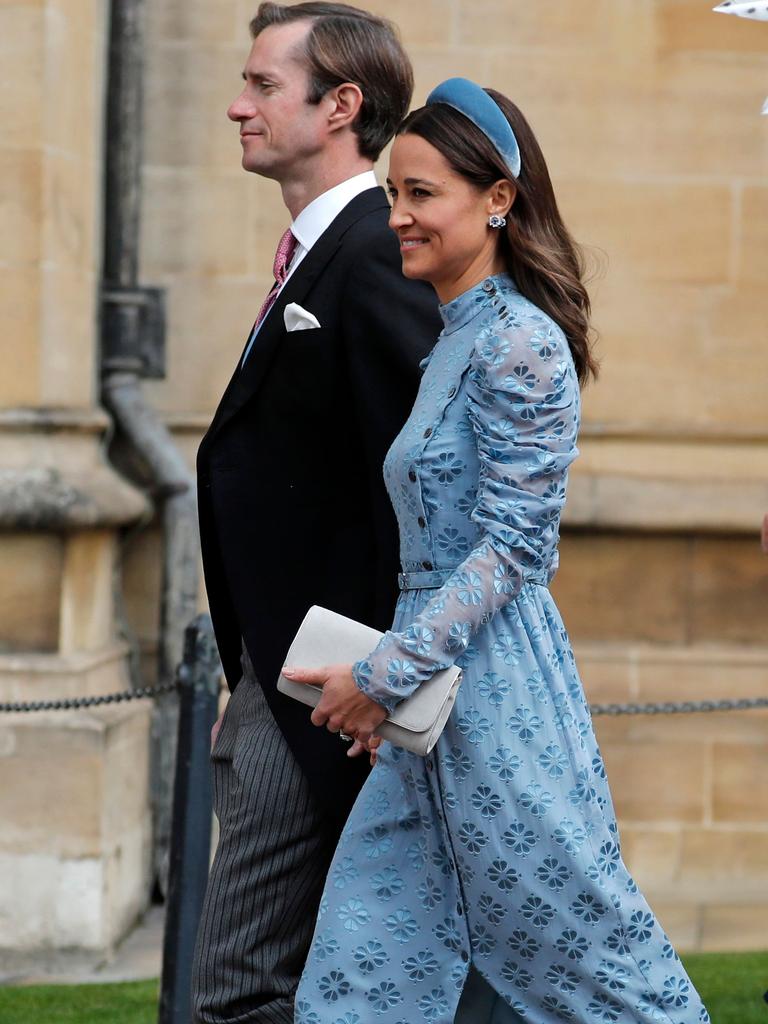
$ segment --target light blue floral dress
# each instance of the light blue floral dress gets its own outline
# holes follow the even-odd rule
[[[360,688],[390,710],[436,670],[458,663],[465,671],[452,716],[433,753],[424,759],[385,743],[345,827],[326,885],[312,946],[296,1001],[296,1024],[450,1024],[471,962],[510,1008],[508,1018],[532,1023],[697,1024],[710,1019],[669,941],[621,860],[618,831],[605,773],[567,635],[547,585],[556,571],[558,532],[569,466],[577,454],[579,388],[566,340],[558,326],[500,275],[488,279],[441,308],[445,326],[429,358],[414,410],[385,460],[385,478],[400,524],[403,573],[395,623],[374,652],[353,669]]]

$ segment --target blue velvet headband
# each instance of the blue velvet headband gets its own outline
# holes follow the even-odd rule
[[[517,140],[511,127],[504,114],[495,102],[480,86],[465,78],[456,77],[447,80],[437,86],[428,96],[426,105],[440,103],[445,104],[460,112],[479,128],[493,144],[508,166],[514,178],[519,176],[521,169],[521,158]]]

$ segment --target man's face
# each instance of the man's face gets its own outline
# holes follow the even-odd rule
[[[280,181],[301,176],[302,166],[323,149],[327,136],[323,101],[316,105],[308,104],[309,77],[303,58],[303,42],[311,27],[310,21],[301,21],[272,27],[263,30],[254,41],[243,75],[246,85],[227,110],[228,117],[239,124],[242,149],[242,165],[246,170]]]

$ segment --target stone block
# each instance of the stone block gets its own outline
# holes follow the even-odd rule
[[[646,892],[645,894],[656,916],[674,948],[679,953],[696,951],[699,947],[701,928],[701,907],[695,902],[677,899],[672,895],[666,894],[662,896]]]
[[[242,274],[248,248],[242,227],[249,203],[248,174],[230,178],[218,175],[180,175],[172,170],[162,172],[154,170],[146,174],[143,208],[142,262],[148,275],[157,276],[187,271],[192,266],[202,275]],[[269,259],[270,269],[276,240],[272,240],[272,254]]]
[[[508,2],[504,0],[459,0],[458,40],[469,46],[502,48],[506,50],[539,51],[536,55],[541,60],[543,54],[552,56],[571,51],[584,51],[594,59],[613,53],[644,53],[653,41],[652,24],[646,4],[597,0],[588,6],[556,5],[543,6]],[[559,66],[555,60],[552,67],[556,72]]]
[[[222,5],[212,5],[206,0],[165,0],[165,2],[150,4],[147,8],[147,35],[151,45],[157,46],[158,42],[168,42],[177,46],[187,43],[209,44],[216,43],[241,43],[246,46],[249,39],[248,24],[258,5],[248,0],[247,5],[240,0]]]
[[[764,820],[752,827],[746,825],[740,828],[727,827],[687,828],[680,833],[680,875],[688,884],[711,885],[719,891],[724,887],[753,885],[756,892],[768,882],[768,826]]]
[[[579,646],[575,651],[577,664],[587,700],[592,703],[607,703],[624,702],[632,699],[634,691],[634,666],[626,650],[616,647],[601,648],[596,645],[588,647]]]
[[[0,845],[1,876],[15,883],[0,887],[0,946],[22,951],[49,947],[110,948],[146,904],[149,881],[150,820],[148,792],[148,744],[150,707],[147,701],[129,705],[84,711],[12,716],[9,726],[15,733],[15,747],[2,760],[4,784],[0,793],[0,810],[5,824]]]
[[[700,51],[738,55],[764,52],[764,41],[749,22],[736,17],[713,13],[710,8],[701,6],[696,0],[673,0],[675,1],[648,5],[652,10],[652,15],[659,51]]]
[[[58,407],[88,407],[95,401],[98,375],[96,334],[98,285],[93,271],[68,265],[46,265],[40,270],[41,301],[38,344],[40,355],[40,368],[38,401],[42,404]]]
[[[597,246],[608,254],[612,273],[624,279],[686,284],[717,284],[728,282],[733,224],[731,195],[728,186],[696,182],[680,183],[648,179],[629,182],[613,177],[593,177],[586,180],[561,180],[558,184],[558,201],[564,216],[576,238],[587,244]]]
[[[741,194],[740,243],[738,281],[759,288],[764,287],[764,261],[768,238],[768,188],[755,185],[745,187]],[[750,292],[750,298],[764,311],[764,305],[757,294]]]
[[[3,776],[5,781],[0,798],[5,825],[0,849],[11,854],[40,849],[66,857],[98,857],[101,843],[103,783],[100,760],[100,738],[88,714],[69,712],[39,712],[32,716],[15,715],[10,722],[16,734],[15,749],[9,757],[3,759]]]
[[[713,750],[714,760],[712,787],[713,797],[713,820],[717,822],[763,824],[768,821],[768,723],[763,719],[765,741],[761,743],[716,743]]]
[[[4,265],[16,268],[28,268],[35,265],[42,255],[41,222],[43,207],[42,163],[40,151],[33,148],[19,149],[0,149],[0,179],[3,183],[2,197],[0,201],[0,260]]]
[[[761,382],[768,373],[768,348],[765,344],[765,326],[768,314],[765,287],[761,284],[750,284],[712,295],[707,325],[708,333],[708,362],[713,379],[722,380],[722,386],[711,388],[706,400],[710,418],[714,422],[727,423],[732,431],[750,432],[763,437],[765,429],[765,401]],[[768,228],[764,228],[763,249],[768,251]]]
[[[226,113],[228,106],[242,90],[241,72],[245,64],[250,46],[246,21],[236,45],[228,46],[211,44],[182,45],[153,39],[149,45],[146,81],[146,125],[145,158],[147,166],[156,171],[163,167],[172,168],[183,178],[189,168],[237,174],[242,154],[237,125],[228,120]],[[209,6],[209,10],[219,16],[222,8]]]
[[[677,741],[701,746],[703,750],[715,742],[760,744],[764,742],[768,725],[768,711],[755,709],[741,712],[734,711],[623,716],[624,722],[621,733],[622,741],[629,744],[640,743],[673,743]],[[604,728],[602,718],[600,728]]]
[[[38,140],[41,135],[43,121],[44,65],[45,50],[40,44],[44,21],[44,3],[5,3],[0,8],[0,122],[3,126],[0,148],[24,149],[30,147],[30,140]]]
[[[708,796],[706,778],[708,751],[702,744],[691,741],[682,742],[648,741],[633,740],[630,744],[601,741],[601,749],[605,760],[609,783],[620,822],[681,823],[700,824],[704,819]]]
[[[14,701],[62,699],[80,696],[96,696],[126,690],[131,686],[127,665],[128,647],[121,641],[94,652],[77,652],[61,658],[58,654],[32,654],[27,651],[15,654],[0,654],[0,700]]]
[[[22,534],[0,533],[0,562],[2,569],[0,576],[0,650],[4,653],[16,651],[51,651],[57,648],[60,613],[59,597],[63,560],[63,544],[58,536],[43,534]]]
[[[0,891],[0,951],[10,950],[14,954],[57,946],[62,947],[100,948],[106,945],[103,909],[103,883],[101,866],[97,858],[89,857],[62,860],[54,855],[38,851],[11,853],[0,851],[0,872],[5,880],[13,879],[13,885],[5,884]]]
[[[61,616],[59,648],[62,655],[83,651],[97,650],[105,647],[114,639],[114,585],[115,535],[113,531],[102,530],[76,533],[69,536],[66,543],[61,596]]]
[[[675,480],[659,475],[642,476],[633,474],[631,465],[625,473],[592,473],[577,468],[569,484],[568,497],[563,522],[566,527],[584,527],[592,529],[675,533],[693,535],[712,533],[741,533],[753,536],[768,504],[768,481],[734,480],[730,485],[713,479],[694,480],[689,478]]]
[[[133,827],[125,827],[117,835],[104,865],[103,877],[109,900],[105,925],[109,950],[121,940],[147,908],[152,867],[152,837],[147,816]]]
[[[768,651],[761,649],[750,651],[732,647],[701,645],[661,651],[648,647],[638,654],[636,661],[637,696],[640,701],[716,700],[738,698],[763,697],[768,690]]]
[[[690,602],[688,612],[691,641],[696,643],[764,644],[766,639],[765,629],[768,606],[768,572],[765,561],[760,558],[756,538],[721,538],[699,537],[693,542],[690,584]]]
[[[490,72],[491,62],[487,49],[457,45],[453,46],[407,47],[414,64],[414,77],[415,81],[412,108],[423,105],[429,92],[441,81],[457,75],[490,85],[496,85]],[[385,180],[388,158],[381,162],[383,172],[379,180]]]
[[[681,851],[684,833],[679,827],[659,828],[635,827],[623,822],[620,832],[621,838],[622,856],[631,873],[643,891],[653,889],[668,885],[676,881],[680,873]]]
[[[721,952],[762,950],[768,947],[768,901],[762,898],[758,900],[730,903],[716,903],[704,905],[702,912],[702,929],[700,948],[702,952],[715,951]]]
[[[124,600],[124,611],[132,633],[142,646],[157,643],[160,618],[160,596],[162,572],[162,537],[160,529],[156,525],[135,536],[122,552],[121,565]]]
[[[457,37],[456,5],[454,0],[428,0],[415,4],[407,0],[369,0],[365,9],[393,21],[400,31],[402,41],[410,54],[413,47],[430,46],[442,46],[461,41]]]
[[[100,176],[92,160],[55,151],[46,153],[43,180],[43,247],[46,260],[58,267],[76,268],[91,272],[98,261],[99,240],[96,234],[98,222],[100,195],[99,188]]]
[[[107,731],[104,748],[107,756],[103,768],[103,833],[107,840],[120,835],[121,831],[142,826],[147,815],[149,779],[149,727],[151,719],[152,703],[146,699],[134,702],[139,710],[130,715],[116,715],[104,724]]]
[[[107,48],[106,29],[108,10],[102,3],[91,0],[50,0],[46,5],[45,36],[45,82],[47,94],[56,94],[56,117],[44,121],[45,144],[55,151],[94,164],[100,156],[103,109],[101,99],[104,87]],[[83,200],[99,201],[101,179],[94,190],[83,188]]]
[[[560,568],[551,588],[572,639],[576,644],[650,641],[662,643],[681,643],[685,634],[686,570],[688,558],[688,545],[685,539],[665,536],[642,537],[637,535],[580,533],[568,535],[562,539]]]
[[[643,175],[687,177],[723,180],[722,153],[728,153],[727,174],[735,179],[744,178],[763,179],[765,167],[765,141],[763,132],[755,130],[765,92],[765,61],[763,56],[743,52],[731,59],[719,53],[691,52],[664,54],[651,70],[643,124],[638,133],[644,145],[636,150],[636,173]],[[724,21],[739,19],[713,15]]]
[[[678,424],[687,429],[712,422],[712,415],[701,395],[709,395],[712,369],[705,357],[704,317],[707,307],[707,296],[702,288],[667,281],[651,283],[620,272],[617,261],[624,260],[621,242],[618,248],[607,249],[610,264],[607,274],[590,286],[594,312],[594,321],[603,349],[600,378],[585,391],[585,422],[631,424],[633,433],[663,422],[671,432]],[[589,245],[598,244],[599,223],[583,215],[577,195],[572,200],[570,226],[578,240]],[[668,389],[660,386],[660,380],[682,380],[686,384],[676,389],[674,403],[670,402]],[[627,445],[623,443],[625,463]],[[656,222],[653,231],[662,227]]]
[[[589,473],[615,476],[624,475],[644,480],[656,478],[673,482],[708,480],[717,485],[734,489],[745,482],[756,483],[768,479],[768,446],[745,442],[736,434],[729,439],[725,434],[710,432],[697,435],[681,431],[679,436],[660,432],[660,421],[655,428],[644,433],[639,426],[633,430],[628,423],[623,430],[610,431],[584,424],[580,439],[580,455],[574,467],[575,473],[585,471]],[[668,301],[674,301],[671,294]]]
[[[487,54],[488,68],[487,82],[512,99],[519,107],[534,131],[543,151],[558,195],[565,181],[590,183],[599,167],[600,179],[635,177],[646,155],[645,141],[648,106],[647,62],[638,63],[633,50],[611,51],[606,47],[597,60],[594,52],[584,49],[553,49],[544,55],[535,49],[485,48],[478,51]],[[578,17],[587,10],[573,8],[573,16]],[[540,8],[531,8],[537,17]]]

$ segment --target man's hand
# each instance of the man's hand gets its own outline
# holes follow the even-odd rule
[[[222,722],[224,715],[223,711],[219,716],[216,721],[213,725],[211,729],[211,752],[215,745],[216,741]]]
[[[348,752],[348,756],[357,756],[370,747],[374,731],[387,716],[386,710],[359,690],[353,679],[350,665],[336,665],[319,669],[283,668],[283,675],[295,682],[322,687],[323,692],[316,708],[311,713],[311,722],[318,727],[325,725],[331,732],[344,734],[356,741]]]

